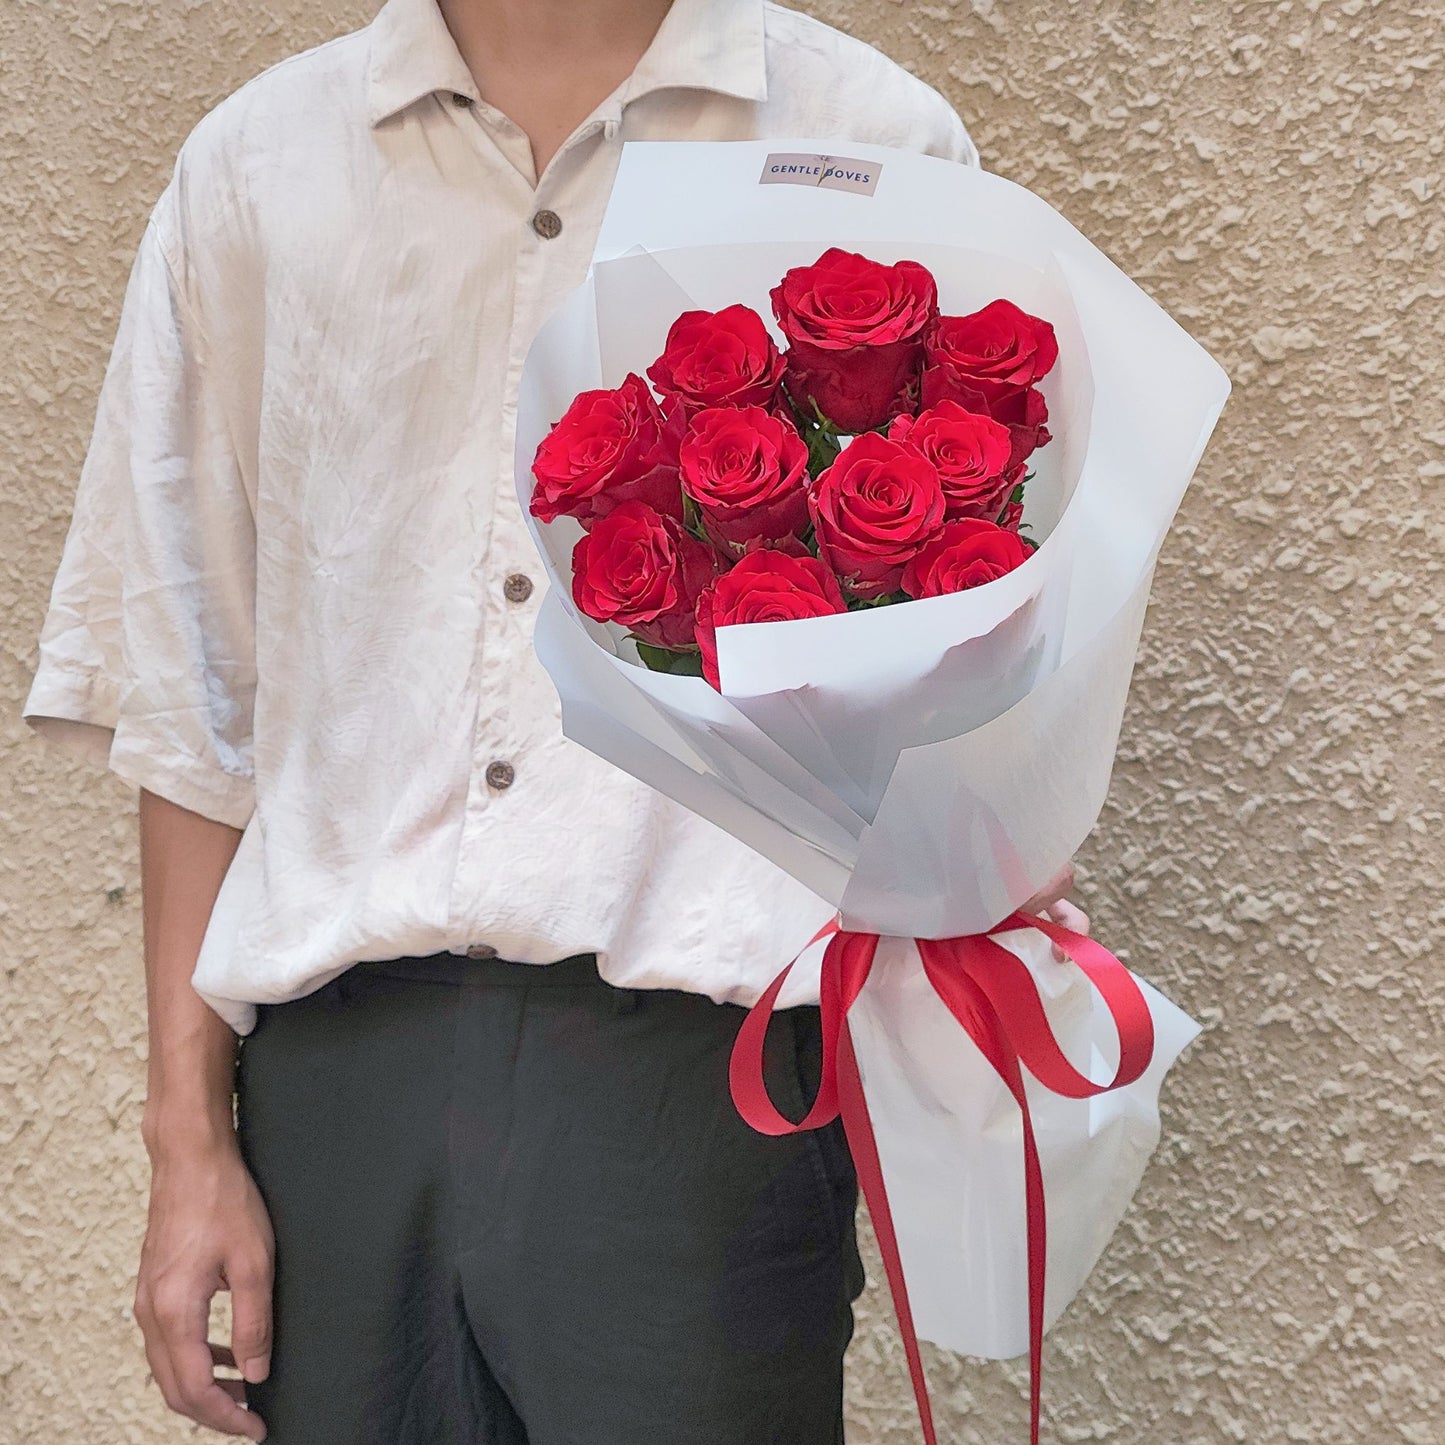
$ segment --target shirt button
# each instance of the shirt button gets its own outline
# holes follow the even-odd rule
[[[536,234],[545,239],[553,239],[560,234],[562,227],[561,219],[555,212],[549,209],[542,209],[535,213],[531,220],[531,225]]]
[[[470,944],[466,949],[466,957],[476,960],[482,960],[495,959],[498,955],[498,950],[493,946],[483,943]]]
[[[495,790],[503,790],[509,787],[514,781],[515,773],[513,766],[509,763],[498,760],[489,764],[486,770],[485,776],[487,784]]]
[[[533,584],[530,578],[520,573],[513,573],[506,578],[503,589],[505,597],[513,603],[521,603],[526,601],[530,596],[533,590]]]
[[[451,97],[454,104],[460,107],[472,106],[473,102],[472,98],[464,93],[454,92]]]

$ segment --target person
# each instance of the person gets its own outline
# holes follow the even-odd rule
[[[170,1408],[213,1430],[289,1445],[817,1445],[842,1439],[842,1362],[862,1281],[853,1222],[857,1186],[839,1129],[765,1139],[738,1120],[726,1090],[727,1055],[745,1006],[815,930],[828,906],[738,843],[563,739],[556,697],[529,648],[539,565],[511,485],[515,385],[529,341],[552,306],[584,276],[621,147],[626,140],[820,137],[904,147],[978,165],[969,131],[941,95],[864,43],[764,0],[387,0],[370,24],[273,64],[221,101],[186,135],[136,251],[23,716],[34,729],[138,786],[150,1062],[143,1128],[153,1181],[134,1304],[152,1374]],[[772,1087],[800,1115],[820,1069],[816,982],[773,1019]],[[1026,906],[1085,931],[1067,872]],[[231,1295],[230,1345],[208,1340],[208,1307],[218,1290]]]

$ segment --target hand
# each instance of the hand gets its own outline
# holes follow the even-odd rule
[[[1067,864],[1044,888],[1021,906],[1020,911],[1047,916],[1054,923],[1085,936],[1089,934],[1090,921],[1087,914],[1065,897],[1074,888],[1075,874],[1073,864]],[[1055,944],[1052,949],[1054,958],[1060,962],[1068,961],[1065,953]]]
[[[274,1239],[264,1204],[233,1139],[154,1159],[148,1226],[142,1249],[134,1311],[144,1337],[148,1363],[169,1409],[213,1430],[261,1441],[267,1432],[263,1420],[244,1406],[244,1382],[216,1377],[216,1365],[239,1367],[247,1381],[263,1381],[269,1370]],[[231,1293],[232,1327],[230,1348],[207,1340],[211,1297],[221,1288]]]

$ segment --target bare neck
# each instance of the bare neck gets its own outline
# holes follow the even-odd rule
[[[626,79],[649,46],[671,4],[671,0],[437,0],[444,19],[485,100],[506,114],[530,139],[535,175],[539,178],[554,155],[581,122]]]

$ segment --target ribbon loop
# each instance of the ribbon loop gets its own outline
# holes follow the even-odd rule
[[[942,940],[915,940],[924,972],[935,992],[1005,1085],[1021,1112],[1024,1156],[1030,1375],[1030,1443],[1038,1445],[1041,1419],[1042,1344],[1047,1244],[1045,1190],[1023,1067],[1051,1092],[1074,1099],[1093,1097],[1133,1083],[1147,1070],[1154,1053],[1153,1019],[1137,982],[1120,961],[1094,940],[1040,917],[1016,911],[987,933]],[[818,1095],[802,1120],[793,1122],[779,1112],[767,1092],[763,1066],[768,1021],[796,959],[785,967],[750,1011],[736,1039],[730,1062],[730,1086],[736,1108],[749,1125],[766,1135],[783,1135],[820,1127],[841,1116],[887,1272],[926,1445],[937,1445],[930,1403],[888,1197],[847,1017],[867,980],[876,955],[878,935],[845,932],[836,921],[818,932],[812,943],[832,933],[819,975],[824,1066]],[[1109,1082],[1096,1083],[1069,1063],[1051,1028],[1036,981],[1024,962],[995,939],[997,935],[1029,928],[1043,932],[1085,973],[1103,1000],[1119,1036],[1120,1060]]]
[[[1010,1047],[1030,1073],[1055,1094],[1074,1099],[1091,1098],[1135,1082],[1147,1068],[1153,1053],[1153,1022],[1145,998],[1130,972],[1097,942],[1030,915],[1014,914],[990,934],[943,940],[918,940],[920,955],[934,989],[948,1004],[954,978],[964,973],[987,998]],[[1120,1043],[1120,1059],[1112,1079],[1098,1084],[1074,1067],[1063,1053],[1049,1023],[1036,981],[1023,961],[996,940],[996,935],[1035,926],[1065,950],[1098,990],[1114,1024]]]
[[[839,1030],[845,1015],[866,980],[876,946],[865,951],[844,940],[858,940],[864,936],[842,933],[836,920],[820,929],[795,959],[780,972],[747,1015],[735,1041],[729,1064],[730,1089],[735,1106],[745,1121],[758,1132],[775,1138],[828,1125],[839,1115],[836,1059]],[[790,1120],[776,1108],[768,1091],[764,1071],[767,1028],[784,984],[803,953],[832,934],[824,959],[820,978],[823,1055],[820,1086],[815,1100],[801,1121]],[[844,999],[844,978],[857,981],[852,993]]]

